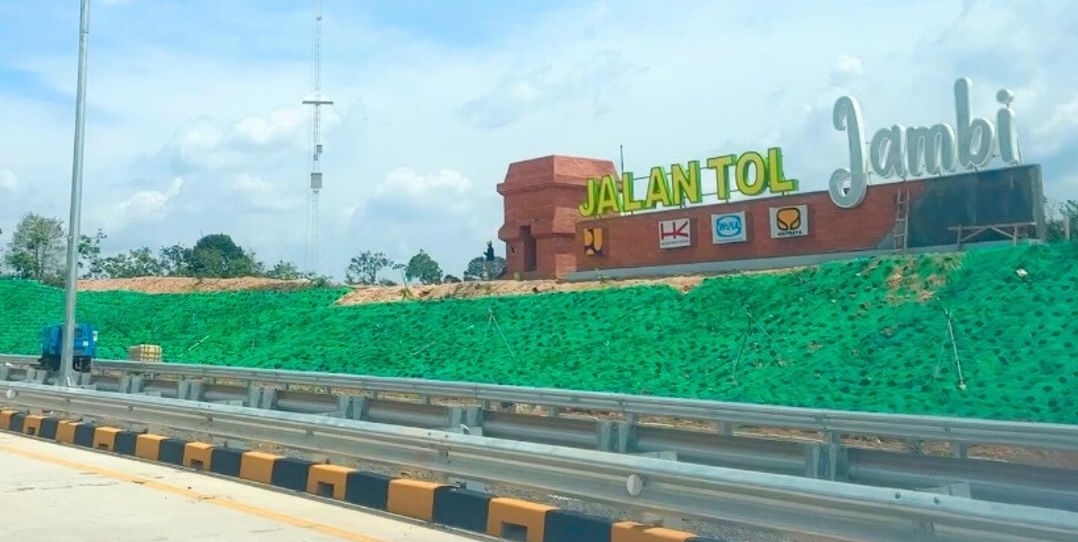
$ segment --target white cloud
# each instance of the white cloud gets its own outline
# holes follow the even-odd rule
[[[0,170],[0,192],[5,192],[12,193],[16,191],[18,187],[18,179],[12,171],[6,170]]]
[[[1052,108],[1046,122],[1038,126],[1033,126],[1032,131],[1040,141],[1053,141],[1063,144],[1078,138],[1078,92],[1076,92],[1070,100],[1065,103],[1061,103]]]
[[[302,208],[303,200],[282,193],[273,183],[269,182],[258,176],[243,173],[230,176],[229,183],[234,195],[245,201],[251,208],[269,212],[294,211],[298,208]]]
[[[406,195],[409,199],[414,196],[451,193],[451,197],[464,195],[473,189],[473,183],[460,172],[453,170],[442,170],[429,175],[422,175],[410,168],[396,168],[387,174],[385,180],[376,186],[374,193],[376,197]]]
[[[650,3],[627,1],[555,8],[489,29],[484,42],[453,45],[448,33],[421,35],[360,13],[359,3],[327,2],[323,89],[337,104],[324,109],[325,183],[320,206],[322,271],[340,276],[350,256],[364,250],[381,250],[403,260],[422,247],[457,275],[502,223],[502,201],[495,191],[510,162],[554,153],[617,159],[618,146],[624,144],[627,168],[641,173],[651,166],[777,145],[784,148],[787,174],[800,179],[804,190],[822,189],[832,169],[843,165],[845,140],[829,124],[835,97],[848,92],[860,99],[870,130],[891,123],[953,122],[952,85],[955,77],[972,76],[976,114],[991,115],[996,88],[1012,88],[1025,157],[1045,164],[1046,194],[1053,198],[1078,197],[1078,167],[1069,157],[1078,151],[1078,73],[1067,68],[1078,63],[1078,4],[1045,0],[1011,4],[972,0],[927,0],[859,6],[744,1],[719,5],[679,0]],[[267,259],[302,262],[311,111],[299,102],[310,93],[308,7],[272,8],[252,3],[225,6],[159,1],[96,14],[91,50],[84,227],[106,227],[108,250],[192,242],[203,233],[226,232]],[[0,227],[8,228],[26,210],[66,217],[70,178],[74,51],[51,54],[43,42],[28,41],[22,50],[0,54],[0,66],[27,71],[43,88],[17,90],[0,82],[1,169],[20,172],[18,206],[0,207]],[[52,17],[14,17],[34,39],[54,26],[77,25],[77,8]],[[0,35],[20,28],[0,22]]]
[[[126,198],[110,205],[95,210],[95,214],[105,230],[110,233],[123,233],[126,228],[142,226],[151,223],[165,221],[168,217],[170,202],[179,195],[184,183],[182,178],[177,177],[172,179],[163,190],[142,190],[132,193]]]
[[[846,54],[842,54],[831,69],[830,75],[830,79],[832,86],[839,87],[845,87],[864,74],[864,65],[863,61],[859,56]]]

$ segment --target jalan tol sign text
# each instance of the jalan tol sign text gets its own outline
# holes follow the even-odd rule
[[[579,213],[585,217],[601,216],[613,212],[617,213],[653,209],[660,205],[667,207],[676,207],[689,203],[702,203],[703,191],[701,180],[701,165],[699,161],[690,161],[686,165],[673,164],[668,177],[665,168],[658,166],[651,168],[646,193],[639,198],[634,193],[634,175],[630,172],[622,172],[620,180],[611,174],[598,178],[589,179],[587,183],[587,200],[579,205]],[[781,149],[769,148],[766,155],[755,151],[707,158],[705,168],[715,170],[715,192],[718,200],[729,200],[732,189],[731,184],[744,196],[757,196],[767,192],[778,194],[797,192],[798,180],[785,178]]]

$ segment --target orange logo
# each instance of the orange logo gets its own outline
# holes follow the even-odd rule
[[[800,229],[802,221],[801,210],[795,207],[780,208],[776,213],[776,224],[778,229],[782,231],[792,231]]]
[[[602,253],[604,243],[603,232],[602,228],[588,228],[584,230],[584,250],[586,255],[593,256]]]

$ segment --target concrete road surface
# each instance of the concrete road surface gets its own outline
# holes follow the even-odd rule
[[[479,538],[449,533],[369,513],[200,474],[0,432],[0,532],[6,540],[44,542],[164,542],[170,541],[301,542],[473,542]]]

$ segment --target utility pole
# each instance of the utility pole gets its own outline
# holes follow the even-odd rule
[[[62,334],[63,340],[61,355],[62,376],[60,381],[68,388],[76,385],[73,363],[78,271],[78,243],[80,236],[81,204],[82,194],[86,90],[90,0],[81,0],[81,18],[79,36],[79,48],[76,105],[70,212],[67,241],[67,275],[65,291],[65,323]]]

